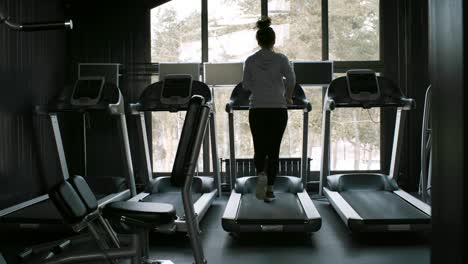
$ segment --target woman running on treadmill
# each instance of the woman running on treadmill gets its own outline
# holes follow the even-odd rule
[[[273,190],[273,186],[278,172],[280,147],[282,139],[288,120],[287,105],[293,103],[292,97],[295,85],[295,75],[288,58],[284,55],[273,50],[276,37],[274,30],[270,27],[271,23],[271,18],[264,18],[255,23],[258,29],[256,35],[257,42],[261,49],[257,52],[249,57],[245,61],[243,81],[243,87],[251,92],[249,116],[249,122],[254,144],[254,161],[258,177],[256,189],[256,197],[267,202],[271,202],[275,200],[275,196]],[[286,90],[283,78],[286,78]]]

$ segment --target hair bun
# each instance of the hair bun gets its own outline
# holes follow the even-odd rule
[[[271,23],[271,18],[267,17],[263,17],[263,18],[257,21],[256,26],[259,29],[267,28],[270,27]]]

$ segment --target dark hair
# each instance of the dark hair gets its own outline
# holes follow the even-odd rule
[[[257,20],[256,26],[258,29],[256,34],[256,38],[259,45],[263,48],[271,48],[275,45],[276,35],[274,31],[271,27],[271,20],[269,17],[265,17],[258,21]]]

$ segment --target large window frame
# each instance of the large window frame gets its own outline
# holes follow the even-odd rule
[[[384,34],[383,19],[384,13],[382,9],[382,4],[383,0],[379,0],[379,51],[380,55],[378,60],[346,61],[334,61],[334,73],[345,73],[347,70],[359,68],[364,68],[374,70],[375,72],[382,73],[384,72],[384,45],[383,39]],[[201,63],[209,62],[209,37],[208,8],[209,0],[201,0],[201,53]],[[322,46],[322,60],[327,62],[330,58],[330,45],[329,22],[329,0],[321,0],[321,8]],[[211,166],[209,166],[210,161],[209,153],[209,149],[210,147],[206,139],[203,145],[203,164],[208,166],[203,166],[204,171],[200,172],[206,175],[210,175],[213,174]],[[392,120],[386,120],[382,114],[380,134],[381,142],[381,155],[388,146],[384,145],[385,142],[383,133],[382,124],[383,124]],[[261,16],[268,16],[268,0],[261,0]],[[385,168],[385,161],[381,157],[380,172],[382,172]],[[319,171],[310,171],[309,175],[313,177],[318,176]],[[158,72],[158,63],[154,63],[156,70],[156,75]],[[158,175],[168,174],[166,172],[157,172]],[[323,87],[323,94],[324,96],[327,87]],[[356,172],[354,171],[341,171],[344,172]],[[205,168],[209,168],[209,171],[205,171]],[[367,171],[360,170],[360,172],[365,172]],[[203,72],[203,67],[200,68]]]

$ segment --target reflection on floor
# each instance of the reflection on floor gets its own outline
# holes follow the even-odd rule
[[[351,236],[339,217],[325,200],[314,200],[323,219],[322,228],[312,236],[277,234],[261,234],[236,238],[225,232],[221,226],[221,219],[228,197],[223,197],[214,203],[201,224],[203,245],[206,258],[208,263],[221,264],[236,264],[291,263],[364,264],[430,264],[430,248],[428,238],[422,234],[374,234],[358,236]],[[193,259],[188,239],[183,236],[165,236],[156,234],[151,237],[151,245],[152,257],[156,259],[170,259],[177,263],[192,263]]]

